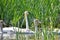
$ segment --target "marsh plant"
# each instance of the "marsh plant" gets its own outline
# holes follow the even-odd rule
[[[43,29],[44,39],[45,40],[49,40],[49,36],[48,38],[49,34],[48,36],[47,33],[48,29],[50,29],[51,36],[51,40],[54,40],[54,36],[52,32],[53,28],[54,29],[56,22],[56,21],[58,14],[58,10],[60,10],[59,8],[60,6],[60,0],[0,0],[0,19],[2,19],[8,24],[6,25],[10,25],[10,22],[13,26],[17,26],[18,21],[20,21],[20,24],[19,25],[23,24],[22,23],[22,20],[24,16],[23,12],[24,14],[24,11],[28,10],[26,11],[30,11],[28,12],[30,13],[28,18],[29,20],[29,26],[32,27],[33,27],[32,24],[33,24],[32,20],[35,18],[41,20],[42,24],[41,22],[41,28]],[[20,27],[22,26],[20,26],[18,26]],[[24,22],[24,24],[25,24],[25,23]]]

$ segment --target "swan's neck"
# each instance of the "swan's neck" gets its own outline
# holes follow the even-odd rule
[[[27,31],[29,28],[27,16],[25,13],[25,16],[26,26]]]
[[[37,24],[35,19],[34,21],[35,33],[37,33],[38,29]]]
[[[35,28],[35,33],[37,33],[38,29],[36,25]]]

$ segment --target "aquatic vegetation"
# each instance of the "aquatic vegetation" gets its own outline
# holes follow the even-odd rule
[[[48,29],[51,33],[51,40],[54,40],[54,33],[53,35],[52,31],[56,25],[56,21],[57,17],[60,12],[60,7],[59,9],[60,5],[60,0],[36,0],[38,1],[34,0],[0,0],[0,19],[2,19],[6,22],[8,26],[11,24],[14,26],[17,26],[19,20],[19,27],[21,27],[23,19],[24,19],[24,11],[29,11],[28,22],[29,20],[29,26],[30,28],[33,27],[34,23],[33,25],[33,21],[35,18],[40,20],[42,23],[38,26],[41,26],[44,36],[44,40],[48,40],[49,39],[48,36],[50,35],[47,35],[47,31]],[[26,23],[23,23],[23,27],[24,25]]]

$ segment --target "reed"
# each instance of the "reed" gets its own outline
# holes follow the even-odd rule
[[[2,19],[8,24],[10,24],[10,21],[12,25],[15,26],[16,26],[19,20],[23,20],[21,18],[25,15],[23,14],[25,10],[26,12],[26,10],[30,12],[28,13],[30,13],[28,18],[29,20],[29,26],[32,27],[33,25],[31,24],[33,24],[32,20],[35,18],[39,19],[39,21],[40,19],[42,23],[41,24],[41,28],[42,26],[44,36],[44,40],[49,40],[49,38],[47,34],[48,29],[50,28],[52,37],[51,36],[51,40],[54,40],[54,36],[52,32],[52,30],[53,30],[55,26],[55,22],[58,15],[58,10],[60,10],[59,8],[60,6],[60,0],[36,0],[38,1],[34,0],[0,0],[0,17],[1,15],[0,19]],[[21,22],[20,24],[21,26],[22,21],[19,22]],[[19,25],[19,27],[20,27],[20,26]]]

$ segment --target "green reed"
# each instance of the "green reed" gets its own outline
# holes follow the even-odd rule
[[[54,40],[54,36],[52,32],[53,28],[55,27],[55,23],[58,13],[58,12],[60,5],[60,0],[36,0],[38,1],[34,0],[0,0],[0,15],[1,15],[0,19],[3,19],[8,25],[11,21],[11,24],[13,24],[13,26],[16,26],[19,20],[23,20],[20,18],[24,17],[24,11],[27,11],[25,10],[29,11],[29,17],[28,15],[29,23],[30,28],[32,24],[32,20],[35,18],[39,19],[42,23],[41,22],[41,26],[43,30],[44,36],[44,40],[49,40],[48,36],[50,35],[47,35],[48,28],[49,29],[50,29],[52,37],[51,36],[51,40]],[[22,24],[22,21],[21,22]],[[21,25],[21,24],[20,23],[20,25]],[[19,25],[19,27],[20,27],[20,26]]]

